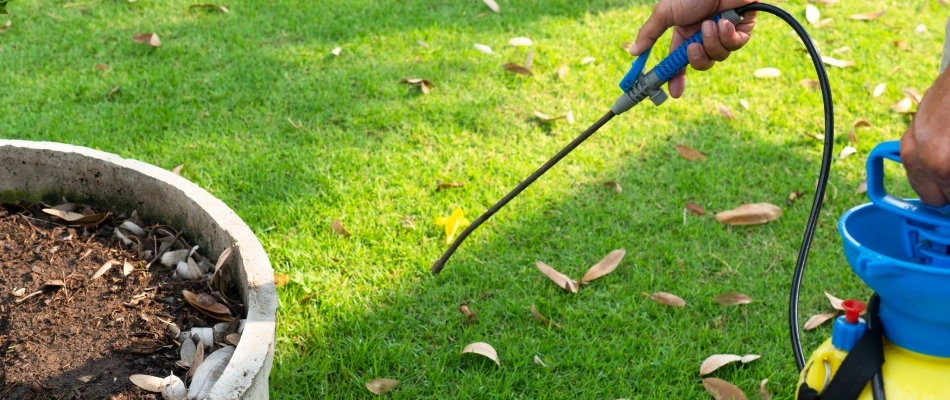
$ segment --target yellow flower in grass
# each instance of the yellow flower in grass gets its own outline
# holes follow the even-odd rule
[[[451,244],[459,229],[470,224],[470,221],[464,217],[464,211],[460,208],[455,208],[453,211],[451,216],[445,217],[436,217],[436,224],[439,226],[445,226],[445,232],[447,237],[446,242],[447,244]]]

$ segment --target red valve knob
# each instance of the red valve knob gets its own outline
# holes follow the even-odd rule
[[[845,322],[850,324],[854,324],[858,322],[860,314],[866,309],[866,305],[864,302],[857,300],[850,299],[842,302],[841,304],[845,311]]]

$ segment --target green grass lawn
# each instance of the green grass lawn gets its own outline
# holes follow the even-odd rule
[[[363,383],[382,376],[402,381],[391,398],[708,398],[697,375],[701,360],[714,353],[760,354],[763,358],[746,365],[730,365],[713,374],[736,384],[753,398],[762,378],[777,399],[791,399],[796,376],[786,328],[787,289],[815,185],[822,143],[805,135],[822,133],[820,94],[797,83],[815,75],[801,44],[777,18],[762,15],[750,45],[708,73],[689,72],[685,98],[656,107],[646,103],[616,119],[477,231],[437,277],[428,268],[447,246],[435,218],[461,206],[472,220],[609,108],[632,58],[621,48],[651,11],[650,1],[500,0],[501,13],[494,14],[479,0],[228,1],[229,14],[190,10],[188,1],[13,1],[7,7],[12,24],[0,37],[0,137],[64,142],[96,148],[169,168],[184,163],[183,174],[230,205],[259,235],[277,272],[291,278],[281,289],[276,354],[270,381],[273,399],[371,398]],[[874,126],[858,130],[857,154],[835,162],[803,292],[801,317],[830,310],[821,292],[864,299],[870,294],[844,260],[835,226],[839,214],[867,200],[854,189],[864,178],[863,160],[875,143],[899,138],[911,118],[889,110],[908,86],[923,91],[937,75],[948,8],[935,0],[896,2],[874,0],[818,7],[831,24],[810,30],[824,54],[857,63],[846,69],[829,68],[836,106],[836,155],[846,144],[851,122],[864,117]],[[539,259],[574,278],[617,247],[629,252],[616,271],[570,295],[542,276],[533,264]],[[784,208],[782,218],[761,227],[724,227],[710,215],[749,202],[771,202]],[[516,35],[533,39],[533,77],[516,76],[501,67],[506,62],[523,63],[529,49],[507,46]],[[466,344],[482,341],[495,346],[502,366],[460,352]],[[711,298],[727,290],[747,293],[755,302],[739,307],[718,306]],[[657,291],[676,293],[688,302],[685,308],[665,307],[642,295]],[[536,110],[555,116],[571,111],[578,122],[542,124],[531,114]],[[706,162],[691,162],[677,155],[674,144],[684,144],[707,154]],[[806,353],[830,335],[830,325],[804,334]],[[133,34],[156,31],[163,45],[153,49],[133,42]],[[428,78],[435,85],[430,94],[397,82],[404,77]],[[892,167],[890,183],[899,194],[911,195],[898,167]],[[889,11],[876,21],[852,21],[848,15],[885,8]],[[751,71],[766,66],[782,70],[779,79],[755,79]],[[537,324],[529,310],[532,303],[559,326]],[[804,2],[784,2],[778,4],[804,21]],[[339,218],[352,234],[348,239],[331,231],[331,221]],[[478,316],[468,327],[458,307],[465,301]],[[707,209],[706,217],[683,214],[687,201]],[[883,95],[873,99],[869,90],[879,83],[888,83]],[[463,187],[437,191],[439,182],[461,182]],[[789,206],[786,198],[795,189],[807,194]],[[474,42],[492,46],[494,55],[476,51]],[[620,194],[602,184],[613,179],[623,187]],[[729,106],[735,118],[725,119],[716,108]],[[562,80],[555,73],[559,66],[571,67]]]

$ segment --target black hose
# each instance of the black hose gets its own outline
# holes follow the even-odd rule
[[[436,275],[444,268],[445,264],[461,244],[471,233],[540,177],[598,130],[616,115],[611,111],[608,112],[561,150],[500,200],[481,215],[466,228],[453,242],[440,258],[431,267],[431,272]]]

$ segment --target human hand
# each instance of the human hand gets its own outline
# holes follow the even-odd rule
[[[950,115],[947,111],[950,107],[950,73],[944,72],[934,83],[921,100],[913,120],[903,135],[900,147],[901,159],[911,186],[917,193],[924,204],[937,207],[950,203]]]
[[[655,43],[669,27],[675,27],[669,50],[674,50],[688,38],[701,29],[703,33],[703,44],[692,44],[686,49],[690,64],[695,70],[704,71],[709,69],[718,61],[724,61],[731,52],[739,49],[749,41],[755,22],[755,12],[744,15],[742,21],[735,25],[723,18],[717,23],[708,20],[720,12],[756,2],[756,0],[660,0],[654,7],[654,11],[640,29],[634,43],[629,52],[636,57]],[[685,87],[685,69],[669,81],[668,89],[672,98],[680,98]]]

